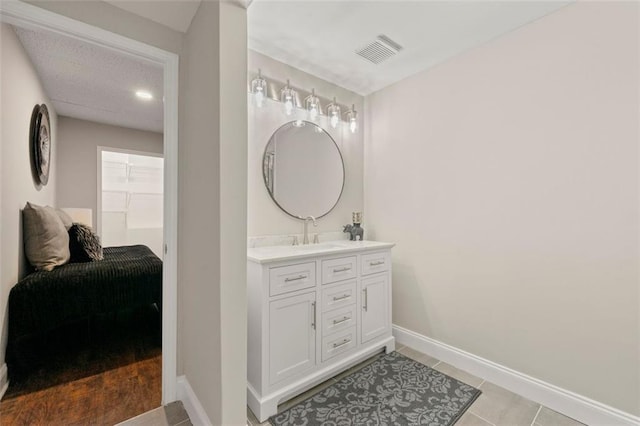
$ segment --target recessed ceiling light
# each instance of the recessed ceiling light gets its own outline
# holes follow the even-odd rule
[[[153,94],[148,91],[143,90],[139,90],[135,92],[135,93],[138,98],[146,100],[150,100],[153,99]]]

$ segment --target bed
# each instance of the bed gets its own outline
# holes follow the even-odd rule
[[[97,315],[156,304],[160,310],[162,301],[162,262],[148,247],[141,245],[110,247],[104,248],[104,260],[91,262],[71,263],[60,266],[49,272],[41,271],[31,273],[13,287],[10,293],[8,305],[9,325],[9,336],[6,355],[6,359],[9,369],[22,372],[29,367],[29,354],[25,353],[29,339],[37,338],[48,331],[69,323]]]

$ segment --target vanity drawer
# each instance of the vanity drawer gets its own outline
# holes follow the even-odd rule
[[[357,256],[351,256],[342,258],[326,260],[322,260],[322,284],[326,284],[355,278],[357,274]]]
[[[322,299],[321,312],[324,312],[356,303],[356,282],[354,279],[353,281],[323,289],[322,292]]]
[[[324,337],[340,331],[347,329],[356,325],[356,316],[357,312],[355,303],[346,307],[333,310],[322,314],[322,333]]]
[[[270,268],[269,273],[270,296],[274,296],[286,293],[313,287],[316,285],[316,263],[312,262],[279,267]]]
[[[322,362],[326,361],[355,347],[357,339],[356,334],[356,327],[354,326],[344,331],[336,333],[322,338],[322,352],[321,356]]]
[[[389,252],[378,252],[362,255],[361,260],[361,275],[367,275],[385,271],[389,270],[390,265],[391,261]]]

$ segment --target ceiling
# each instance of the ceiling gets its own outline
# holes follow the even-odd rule
[[[529,23],[566,5],[572,1],[357,1],[295,1],[255,0],[248,9],[249,48],[362,95],[366,95],[443,62],[452,57]],[[355,54],[355,51],[371,43],[379,35],[385,35],[402,46],[402,50],[391,58],[376,65]]]
[[[159,0],[153,1],[109,0],[102,0],[112,5],[127,11],[168,27],[172,29],[183,33],[187,31],[196,12],[202,0]]]
[[[50,99],[58,115],[76,118],[124,127],[157,132],[163,132],[163,70],[162,66],[128,55],[116,52],[110,49],[54,33],[29,30],[13,27],[31,60]],[[135,90],[146,90],[154,94],[154,99],[143,101],[135,96]]]
[[[233,0],[240,4],[251,4],[248,11],[249,48],[362,95],[366,95],[440,63],[454,56],[518,28],[558,9],[574,1],[404,1],[400,0],[374,1],[245,0]],[[163,72],[162,67],[135,57],[115,52],[109,49],[56,34],[14,28],[29,55],[58,114],[98,122],[143,130],[163,132],[163,106],[162,102]],[[202,0],[141,1],[105,0],[113,5],[181,32],[187,30]],[[403,47],[401,51],[376,65],[357,55],[355,51],[367,45],[382,33]],[[139,89],[150,90],[156,97],[151,101],[143,102],[135,97],[134,92]]]

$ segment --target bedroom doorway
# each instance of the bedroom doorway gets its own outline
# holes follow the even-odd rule
[[[164,100],[163,142],[164,146],[164,165],[163,174],[164,188],[162,200],[163,211],[162,224],[163,242],[160,248],[164,261],[162,272],[162,375],[161,379],[162,395],[161,403],[165,404],[177,400],[177,237],[178,187],[177,183],[178,121],[178,55],[79,21],[74,20],[23,2],[1,2],[0,7],[0,21],[17,27],[31,30],[53,32],[125,55],[154,63],[162,67]],[[2,377],[0,377],[0,393],[2,390]],[[4,373],[0,367],[0,375]]]

